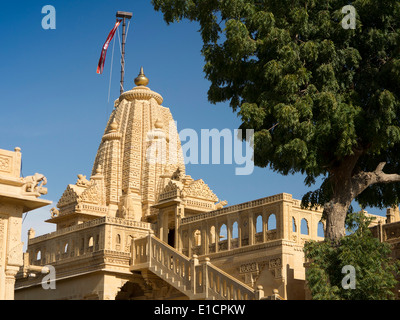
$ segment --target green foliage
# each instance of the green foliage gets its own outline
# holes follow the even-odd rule
[[[353,213],[348,215],[348,227],[352,234],[342,238],[339,244],[334,245],[328,240],[321,242],[306,242],[304,249],[306,258],[310,261],[309,266],[306,271],[306,278],[313,300],[386,300],[395,298],[394,289],[397,283],[395,277],[399,272],[400,265],[398,261],[391,258],[391,252],[390,245],[386,243],[382,243],[376,238],[372,234],[369,227],[371,220],[361,213]],[[342,279],[346,276],[342,272],[342,268],[347,265],[352,265],[355,269],[356,289],[344,289],[342,286]]]
[[[354,0],[152,0],[155,9],[162,12],[167,23],[188,19],[199,23],[200,31],[204,44],[202,51],[205,60],[204,73],[211,84],[208,93],[209,102],[228,102],[242,119],[241,129],[254,129],[255,165],[270,168],[283,174],[300,172],[306,175],[306,183],[311,186],[318,177],[327,177],[333,167],[343,162],[357,150],[363,150],[354,172],[373,171],[379,162],[384,161],[388,163],[384,170],[388,173],[400,173],[400,5],[399,0]],[[387,185],[371,185],[356,200],[365,205],[383,207],[398,204],[400,197],[400,182]],[[324,205],[330,198],[331,186],[327,181],[316,192],[306,195],[304,203]],[[357,12],[356,30],[342,28],[342,7],[349,4],[353,5]]]

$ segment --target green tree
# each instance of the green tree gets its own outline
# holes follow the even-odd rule
[[[387,207],[399,204],[400,186],[400,113],[399,108],[400,86],[400,3],[395,0],[155,0],[151,0],[156,11],[161,11],[167,24],[185,19],[199,23],[203,44],[202,53],[205,59],[204,73],[210,82],[208,98],[211,103],[227,102],[242,119],[241,129],[254,129],[255,165],[270,168],[284,175],[300,172],[306,176],[305,182],[308,187],[314,185],[318,177],[324,181],[317,190],[307,193],[302,199],[303,206],[323,205],[326,222],[326,237],[337,242],[345,233],[345,220],[348,209],[354,199],[365,206]],[[356,29],[344,29],[342,8],[350,3],[356,10]]]
[[[339,243],[333,243],[329,240],[321,242],[306,242],[304,249],[306,258],[310,260],[308,267],[306,269],[306,277],[308,286],[311,292],[312,298],[316,300],[386,300],[395,298],[394,290],[397,283],[396,276],[399,272],[399,262],[391,257],[391,249],[389,243],[383,243],[373,236],[369,228],[371,220],[361,213],[350,214],[350,219],[353,233],[340,239]],[[355,288],[343,288],[342,282],[347,273],[342,273],[343,266],[352,266],[355,272],[354,276],[355,284]],[[346,285],[348,281],[344,281]]]

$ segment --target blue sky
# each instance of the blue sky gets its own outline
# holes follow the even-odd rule
[[[26,176],[39,172],[48,178],[48,194],[42,197],[53,201],[53,205],[28,213],[23,224],[23,242],[28,228],[33,227],[38,235],[54,231],[56,227],[43,221],[50,217],[49,211],[58,201],[68,184],[75,184],[78,174],[90,175],[94,158],[115,99],[119,97],[120,53],[117,34],[116,36],[110,97],[108,102],[109,79],[111,70],[112,42],[109,49],[103,75],[95,74],[102,46],[115,21],[115,14],[117,10],[133,12],[128,34],[126,50],[125,90],[132,88],[141,65],[150,81],[148,87],[164,96],[163,106],[170,108],[179,129],[191,128],[200,133],[200,129],[237,129],[241,122],[227,104],[212,105],[207,100],[208,81],[204,77],[203,69],[204,61],[200,53],[202,44],[197,24],[186,22],[166,26],[161,13],[155,12],[149,0],[111,1],[41,0],[1,2],[0,23],[3,44],[0,53],[0,72],[1,76],[0,95],[1,116],[0,121],[0,149],[14,150],[17,146],[21,148],[23,161],[22,174]],[[266,169],[256,168],[250,176],[235,176],[236,164],[228,165],[187,165],[187,173],[195,179],[202,178],[219,197],[226,200],[231,205],[285,192],[298,199],[309,190],[303,183],[304,177],[300,175],[283,176]],[[56,30],[44,30],[40,24],[44,15],[41,11],[44,5],[53,5],[56,10]],[[378,210],[368,209],[371,213],[386,214]]]

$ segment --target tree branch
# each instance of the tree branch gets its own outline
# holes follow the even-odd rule
[[[362,172],[352,177],[352,186],[351,190],[354,198],[363,192],[367,188],[372,185],[378,183],[383,183],[388,184],[386,183],[400,182],[400,174],[387,174],[382,171],[385,166],[387,162],[380,162],[376,168],[374,172]]]
[[[383,183],[400,182],[400,175],[398,174],[385,174],[383,171],[383,169],[386,164],[386,162],[381,162],[377,167],[375,171],[374,170],[374,175],[375,175],[371,184],[378,183]]]
[[[386,162],[380,162],[374,171],[370,172],[360,172],[352,177],[351,180],[350,189],[344,190],[343,191],[350,194],[353,199],[363,192],[367,188],[372,185],[378,183],[383,183],[400,182],[400,175],[396,174],[386,174],[382,171],[386,164]]]

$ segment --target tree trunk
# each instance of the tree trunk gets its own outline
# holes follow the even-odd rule
[[[356,192],[352,175],[356,164],[362,152],[358,152],[353,155],[348,157],[338,166],[331,170],[329,178],[333,193],[330,201],[324,205],[324,210],[326,221],[325,237],[337,243],[345,234],[345,221],[348,209],[351,203],[356,196],[355,191]]]
[[[326,224],[325,237],[336,243],[345,235],[345,223],[346,215],[350,204],[345,203],[335,202],[335,200],[332,200],[324,206],[324,208],[326,219]]]

